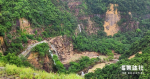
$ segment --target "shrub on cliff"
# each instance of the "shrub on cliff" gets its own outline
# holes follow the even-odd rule
[[[37,45],[30,50],[33,52],[39,52],[39,55],[42,57],[44,57],[47,53],[48,55],[49,45],[46,43],[42,43]]]

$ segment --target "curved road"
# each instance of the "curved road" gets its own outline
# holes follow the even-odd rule
[[[29,54],[32,48],[39,44],[44,43],[48,43],[48,45],[52,47],[52,48],[55,52],[57,56],[58,56],[57,52],[54,46],[50,43],[45,40],[40,42],[39,42],[28,46],[27,49],[17,56],[21,57],[22,54],[24,57],[28,54]]]

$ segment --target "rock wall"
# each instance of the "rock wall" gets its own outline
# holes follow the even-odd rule
[[[33,52],[29,55],[28,59],[31,64],[36,68],[41,69],[42,65],[38,62],[38,52],[34,53]]]
[[[119,31],[119,25],[118,27],[117,23],[120,19],[120,15],[117,10],[118,9],[114,10],[114,4],[110,4],[110,10],[107,10],[106,15],[105,21],[104,24],[104,30],[107,34],[107,36],[112,35],[112,36]],[[117,5],[115,4],[115,6],[119,6]]]
[[[42,69],[48,72],[53,71],[53,63],[52,59],[47,56],[49,55],[45,55],[44,57],[41,58],[41,56],[40,58],[38,52],[34,53],[33,51],[29,56],[28,59],[29,61],[35,68]]]
[[[44,70],[48,72],[53,71],[53,63],[52,59],[49,58],[48,55],[45,55],[43,67]]]

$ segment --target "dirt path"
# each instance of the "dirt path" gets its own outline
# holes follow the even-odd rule
[[[99,63],[95,65],[90,69],[89,68],[88,73],[91,72],[95,72],[93,71],[97,69],[95,68],[101,68],[102,70],[103,66],[104,68],[106,64],[110,64],[115,63],[118,61],[120,60],[118,60],[120,55],[115,53],[114,52],[112,49],[112,53],[114,53],[114,58],[116,58],[108,62],[103,63]],[[135,53],[134,55],[130,56],[128,59],[134,58],[135,57]],[[104,58],[108,58],[105,56],[101,56],[102,60]],[[140,52],[137,53],[142,54],[141,50]]]
[[[135,57],[135,53],[134,55],[131,56],[127,59],[131,59]],[[137,53],[142,54],[141,50],[140,52]]]
[[[105,68],[105,63],[99,63],[101,64],[96,64],[93,68],[88,70],[88,74],[90,72],[95,72],[93,71],[97,69],[95,68],[101,68],[101,70],[104,66]]]
[[[96,52],[91,52],[85,51],[87,52],[74,53],[76,52],[71,52],[70,55],[67,55],[65,60],[61,61],[63,64],[68,64],[69,62],[78,60],[83,56],[88,56],[90,58],[96,58],[100,55]]]

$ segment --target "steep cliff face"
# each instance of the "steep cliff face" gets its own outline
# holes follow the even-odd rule
[[[118,27],[117,23],[120,19],[120,15],[118,11],[116,10],[118,9],[114,10],[114,4],[110,4],[110,10],[107,10],[106,15],[105,21],[104,24],[104,30],[107,34],[107,36],[112,35],[112,36],[119,31],[119,25]],[[115,6],[118,6],[116,3]]]
[[[94,22],[92,21],[90,17],[85,17],[84,21],[85,20],[89,20],[86,22],[88,22],[88,26],[86,26],[83,28],[88,32],[86,33],[92,34],[96,34],[99,29],[99,28],[94,26]],[[85,29],[85,28],[86,28],[87,29]]]
[[[48,72],[53,71],[53,63],[52,59],[48,57],[48,55],[43,56],[45,57],[40,57],[38,53],[39,52],[33,53],[33,52],[29,55],[28,59],[29,61],[35,68],[42,69]]]
[[[129,59],[130,59],[134,58],[136,54],[133,55],[128,58]],[[137,53],[142,54],[141,50],[140,52]]]
[[[34,53],[31,53],[28,58],[29,61],[34,67],[39,69],[43,67],[41,66],[43,65],[39,64],[38,59],[38,52]]]
[[[33,26],[31,28],[31,25],[29,21],[25,18],[20,18],[19,21],[20,26],[19,24],[20,28],[20,29],[27,34],[31,34],[37,36],[39,35],[42,36],[42,32],[44,32],[44,28],[41,27],[41,28],[36,27],[32,28]],[[35,34],[35,31],[37,31],[37,34]],[[25,30],[26,31],[24,31],[24,30]]]
[[[63,1],[68,3],[68,5],[67,5],[71,11],[70,12],[75,16],[77,16],[75,17],[79,19],[77,19],[79,24],[77,25],[79,25],[77,28],[76,31],[75,35],[76,33],[76,35],[81,32],[80,31],[81,28],[82,30],[86,31],[89,35],[94,33],[95,34],[98,32],[96,31],[100,29],[96,27],[95,28],[94,23],[91,19],[90,15],[85,14],[85,11],[82,9],[85,9],[86,3],[83,2],[85,1],[79,0],[74,1],[76,0],[64,0],[66,1],[62,0]],[[87,23],[83,23],[83,21],[87,21]],[[82,6],[85,5],[84,7]],[[80,28],[79,30],[79,27],[80,26]]]
[[[72,13],[78,18],[78,21],[87,21],[87,25],[83,25],[83,23],[80,23],[82,29],[84,30],[89,34],[94,34],[92,33],[96,34],[99,29],[100,31],[100,28],[96,27],[95,26],[95,22],[91,20],[91,17],[95,16],[95,14],[89,15],[84,14],[84,11],[82,11],[82,15],[81,13],[80,15],[82,8],[77,7],[83,4],[83,2],[81,1],[68,1],[68,5],[69,9],[71,9],[72,12],[73,10],[76,12]],[[116,4],[110,4],[110,9],[107,10],[104,23],[104,30],[107,34],[108,36],[111,35],[112,35],[112,36],[120,30],[119,25],[118,27],[117,23],[120,19],[120,17],[121,19],[120,14],[117,9],[114,8],[114,7],[119,5]],[[80,32],[78,31],[78,32],[76,34]],[[104,15],[99,15],[102,16]],[[78,29],[79,31],[79,28],[77,28]],[[102,18],[101,16],[100,18]]]
[[[1,46],[4,45],[4,40],[2,36],[0,36],[0,44]]]
[[[52,59],[49,59],[48,55],[45,55],[44,61],[43,68],[45,71],[49,72],[53,70],[53,63]]]

